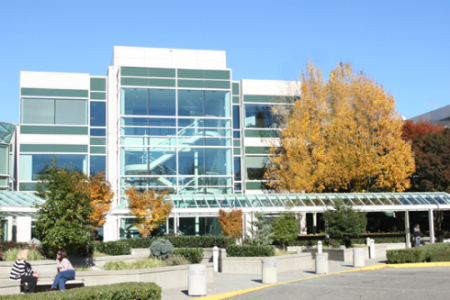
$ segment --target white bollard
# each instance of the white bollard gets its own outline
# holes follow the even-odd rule
[[[205,265],[197,264],[193,264],[188,267],[189,272],[188,279],[188,295],[191,296],[206,296],[207,292],[206,268],[206,266]]]
[[[261,271],[262,277],[262,283],[265,284],[270,284],[277,283],[277,273],[276,258],[265,258],[263,259],[262,260],[262,273]]]
[[[353,248],[353,266],[358,268],[366,266],[365,265],[364,248]]]
[[[316,253],[322,253],[322,242],[320,241],[318,241],[318,252]]]
[[[213,264],[214,272],[218,272],[219,270],[219,248],[216,246],[214,246],[213,249]]]
[[[366,240],[366,245],[369,246],[370,246],[370,241],[372,240],[368,237]]]
[[[316,274],[327,274],[328,272],[328,253],[316,253],[315,262],[315,264]]]
[[[370,244],[369,250],[370,252],[370,259],[371,259],[375,258],[375,243],[374,239],[371,239]]]

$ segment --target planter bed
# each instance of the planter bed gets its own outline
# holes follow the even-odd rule
[[[223,273],[234,274],[261,274],[262,264],[261,260],[268,257],[226,257],[226,249],[220,249],[219,262],[219,271]],[[277,256],[272,257],[276,259],[277,265],[277,272],[284,272],[298,270],[308,268],[312,266],[312,255],[309,253],[303,253],[301,254],[296,254]]]
[[[181,287],[187,289],[188,285],[188,269],[189,265],[184,265],[180,266],[174,266],[157,268],[134,270],[104,271],[83,271],[75,273],[77,281],[83,281],[85,286],[93,286],[117,283],[132,282],[153,282],[165,289]],[[12,281],[8,280],[0,280],[0,294],[16,294],[20,293],[19,281]],[[206,266],[207,283],[213,283],[213,264],[209,262]],[[50,276],[55,274],[55,266],[53,260],[53,273],[42,273],[40,280],[46,283],[49,282]]]

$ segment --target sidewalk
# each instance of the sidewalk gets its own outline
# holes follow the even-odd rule
[[[257,274],[232,274],[214,273],[214,282],[207,285],[208,296],[221,294],[238,290],[260,287],[264,285],[261,282],[261,276]],[[309,268],[290,272],[278,273],[278,282],[283,282],[298,279],[317,276],[315,272],[314,260]],[[166,289],[162,291],[162,300],[201,299],[197,297],[191,297],[187,295],[187,287],[182,288]],[[343,271],[354,269],[352,263],[344,262],[329,261],[329,273],[333,273]],[[372,266],[386,263],[386,257],[382,257],[378,258],[365,260],[365,266]]]

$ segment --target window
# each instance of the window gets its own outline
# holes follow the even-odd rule
[[[245,128],[279,128],[277,121],[277,117],[272,112],[272,107],[276,107],[276,105],[252,104],[245,104]]]
[[[123,115],[143,115],[166,116],[175,116],[175,90],[171,89],[155,89],[133,88],[124,88],[122,91],[122,107],[121,111]]]
[[[22,100],[21,123],[24,124],[42,124],[71,125],[87,125],[87,100],[56,99],[24,98]]]
[[[92,101],[90,104],[90,125],[93,126],[106,126],[106,103],[104,102],[96,102]]]

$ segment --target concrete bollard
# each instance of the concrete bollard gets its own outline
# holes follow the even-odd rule
[[[188,267],[189,272],[188,279],[188,295],[191,296],[206,296],[207,292],[207,286],[206,267],[205,265],[197,264],[193,264]]]
[[[320,241],[318,241],[318,252],[316,253],[322,253],[322,242]]]
[[[369,249],[370,259],[376,258],[375,257],[375,243],[374,239],[371,239]]]
[[[219,248],[216,246],[214,246],[213,249],[213,264],[214,272],[218,272],[219,270]]]
[[[277,275],[276,258],[266,258],[262,259],[262,283],[265,284],[270,284],[277,283]]]
[[[316,253],[315,260],[315,268],[316,274],[326,274],[329,272],[328,269],[328,253]]]
[[[353,248],[353,266],[358,268],[366,266],[365,265],[364,248]]]
[[[366,245],[369,246],[370,246],[370,241],[372,240],[368,237],[366,240]]]

